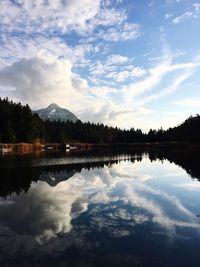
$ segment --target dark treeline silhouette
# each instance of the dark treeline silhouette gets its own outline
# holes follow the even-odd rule
[[[33,114],[28,104],[24,106],[19,103],[15,103],[6,99],[0,99],[0,142],[5,143],[28,142],[33,142],[38,139],[42,140],[44,142],[62,142],[75,141],[91,143],[132,143],[155,142],[200,142],[200,116],[198,115],[189,118],[179,126],[165,130],[161,129],[155,130],[150,129],[148,133],[144,133],[139,129],[132,128],[129,130],[123,130],[116,127],[109,127],[99,123],[95,124],[90,122],[84,123],[79,120],[76,122],[66,121],[68,122],[54,121],[42,121],[37,114]]]
[[[0,141],[3,142],[15,143],[16,142],[31,142],[35,139],[45,137],[45,127],[43,123],[39,117],[31,112],[31,110],[28,105],[22,107],[21,103],[15,103],[6,99],[0,99]]]

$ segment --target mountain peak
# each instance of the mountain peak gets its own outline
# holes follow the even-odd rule
[[[53,109],[60,108],[56,103],[52,103],[45,109]]]
[[[68,110],[64,108],[59,107],[57,104],[53,103],[46,108],[34,111],[34,113],[37,113],[40,117],[41,119],[45,120],[56,121],[60,120],[61,121],[71,121],[76,122],[78,119],[73,113]]]

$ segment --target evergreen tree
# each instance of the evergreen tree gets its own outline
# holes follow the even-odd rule
[[[65,122],[59,121],[42,121],[37,114],[33,114],[28,104],[24,106],[19,103],[15,103],[7,99],[9,98],[1,99],[0,97],[0,142],[4,143],[9,142],[9,143],[20,142],[33,142],[39,139],[48,142],[67,142],[72,141],[94,143],[132,143],[155,142],[170,142],[174,141],[183,142],[199,142],[200,130],[200,116],[198,115],[189,117],[187,120],[180,125],[166,130],[161,129],[157,130],[150,129],[147,134],[143,133],[140,129],[131,128],[130,130],[123,130],[116,127],[110,127],[99,123],[97,124],[88,122],[84,123],[79,120],[75,122],[69,121]]]

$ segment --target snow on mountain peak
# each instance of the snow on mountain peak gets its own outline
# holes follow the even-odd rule
[[[57,104],[53,103],[46,108],[34,111],[34,113],[36,113],[44,120],[58,121],[58,120],[63,121],[67,121],[69,120],[74,122],[78,120],[78,119],[73,113],[68,110],[64,108],[59,107]]]

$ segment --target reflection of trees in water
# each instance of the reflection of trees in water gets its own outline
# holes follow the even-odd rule
[[[18,195],[23,189],[26,193],[29,189],[32,181],[37,181],[37,174],[33,168],[27,167],[23,167],[25,168],[0,168],[0,195],[1,197],[5,197],[12,194],[12,193],[16,193]]]
[[[23,189],[26,193],[28,191],[32,182],[40,180],[47,182],[51,186],[56,186],[60,182],[66,180],[70,178],[75,174],[81,172],[82,169],[90,170],[91,169],[102,168],[106,166],[110,168],[113,164],[117,164],[123,160],[129,160],[125,154],[126,158],[123,158],[123,155],[117,154],[109,155],[110,159],[97,161],[91,162],[78,163],[63,165],[36,166],[32,166],[32,159],[27,159],[26,157],[26,162],[24,163],[15,159],[15,158],[5,161],[0,169],[0,196],[3,197],[9,196],[13,193],[19,194]],[[136,160],[142,160],[142,155],[135,154],[131,156],[135,158],[130,159],[133,163]],[[91,160],[95,158],[93,154],[93,157],[89,157],[85,160]],[[118,159],[112,159],[112,155],[116,158],[121,157]],[[107,157],[108,155],[104,155]],[[95,157],[98,158],[98,156]]]
[[[26,158],[26,162],[20,164],[13,159],[9,161],[5,161],[4,167],[0,168],[0,196],[5,197],[14,193],[19,194],[23,189],[26,193],[28,191],[32,182],[40,180],[47,182],[51,186],[56,186],[60,182],[66,180],[70,178],[75,174],[79,172],[83,169],[89,170],[91,169],[102,168],[106,166],[110,168],[113,164],[117,164],[121,161],[129,161],[133,163],[136,161],[142,161],[145,154],[152,162],[158,159],[162,161],[166,159],[182,167],[192,178],[196,178],[200,179],[199,152],[179,150],[151,150],[145,151],[139,150],[134,153],[133,152],[125,153],[127,152],[121,153],[112,152],[97,153],[97,155],[91,154],[85,159],[90,159],[99,158],[99,161],[90,162],[78,163],[63,165],[37,166],[32,166],[32,159]],[[109,153],[110,159],[105,159],[102,157],[107,157]]]
[[[157,159],[162,160],[167,159],[169,162],[174,163],[179,166],[183,168],[192,178],[197,178],[200,182],[200,152],[198,151],[188,151],[183,150],[179,151],[161,151],[154,153],[149,153],[149,157],[151,160],[155,160]]]

